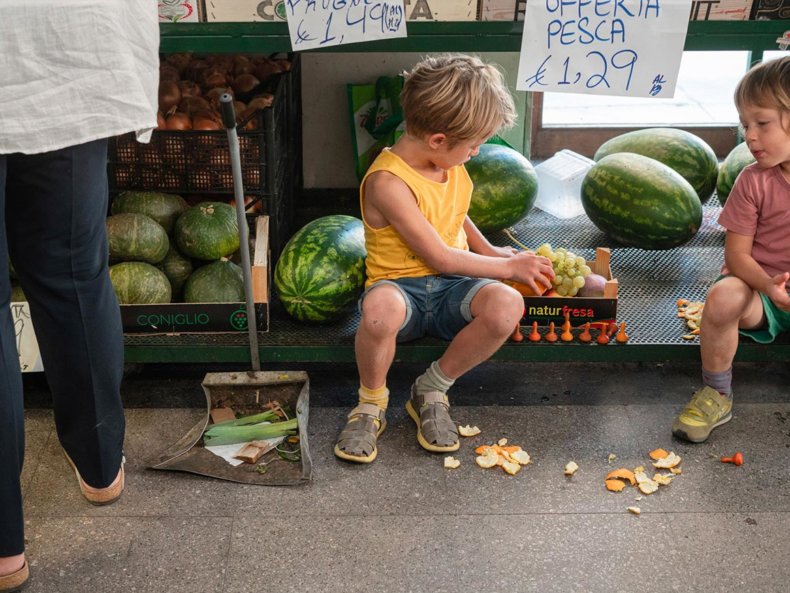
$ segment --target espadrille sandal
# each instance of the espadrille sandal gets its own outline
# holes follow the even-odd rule
[[[14,593],[22,590],[27,584],[29,577],[29,567],[26,561],[21,568],[15,572],[7,575],[0,576],[0,593]]]
[[[112,484],[104,488],[94,488],[85,483],[76,467],[74,463],[64,450],[64,455],[67,461],[74,471],[76,475],[81,492],[84,498],[93,505],[100,506],[108,505],[118,500],[123,492],[125,484],[125,474],[124,470],[125,458],[122,456],[121,466],[118,475]]]

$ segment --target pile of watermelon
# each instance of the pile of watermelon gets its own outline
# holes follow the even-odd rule
[[[313,220],[295,233],[282,250],[274,270],[274,283],[281,302],[286,312],[300,322],[314,324],[326,323],[337,319],[346,314],[348,305],[358,298],[364,286],[366,253],[363,223],[357,218],[345,215],[330,215]]]
[[[682,130],[671,128],[651,128],[626,133],[605,142],[594,155],[595,163],[583,180],[581,191],[582,204],[587,215],[596,226],[613,239],[625,245],[650,250],[668,249],[687,243],[698,231],[702,221],[702,204],[710,198],[715,190],[718,173],[718,161],[711,147],[697,136]]]
[[[245,298],[242,269],[229,258],[239,250],[239,234],[235,209],[225,202],[204,202],[191,206],[180,196],[168,193],[135,191],[122,193],[113,200],[111,213],[106,222],[110,260],[110,277],[120,304],[144,304],[176,302],[203,303],[242,302]]]

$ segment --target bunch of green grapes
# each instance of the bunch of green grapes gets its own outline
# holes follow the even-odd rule
[[[585,277],[593,272],[584,258],[560,247],[554,250],[549,243],[544,243],[536,250],[536,254],[548,258],[552,263],[555,276],[552,282],[554,290],[561,296],[576,296],[578,292],[585,284]]]

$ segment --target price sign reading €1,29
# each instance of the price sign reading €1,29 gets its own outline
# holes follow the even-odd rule
[[[298,51],[387,38],[406,37],[405,13],[403,0],[285,0],[286,15],[293,50]]]
[[[691,0],[531,0],[527,3],[517,82],[517,90],[667,98],[673,97],[688,25]]]

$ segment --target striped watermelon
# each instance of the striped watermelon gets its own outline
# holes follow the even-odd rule
[[[366,255],[363,224],[355,217],[343,215],[330,215],[312,221],[299,230],[286,244],[275,266],[274,282],[285,310],[297,320],[307,323],[325,323],[339,318],[348,304],[358,297],[364,285],[365,276],[364,259]]]
[[[620,243],[645,249],[667,249],[683,244],[696,234],[702,221],[702,206],[694,189],[686,180],[670,168],[654,159],[633,153],[616,153],[603,158],[592,167],[583,180],[581,190],[582,206],[594,225]]]
[[[622,152],[637,153],[657,160],[668,166],[678,173],[693,186],[702,204],[706,202],[714,192],[718,171],[718,160],[712,148],[703,140],[695,135],[680,129],[672,128],[648,128],[625,133],[610,140],[601,145],[594,155],[594,160],[598,161],[611,154]]]
[[[723,162],[719,171],[716,187],[717,197],[722,206],[725,204],[737,177],[743,168],[756,161],[745,141],[732,149]]]
[[[538,184],[537,175],[531,163],[519,152],[507,146],[492,144],[485,144],[480,147],[480,153],[464,165],[474,184],[474,189],[468,214],[470,218],[481,231],[486,232],[498,231],[513,225],[524,219],[536,200]]]

